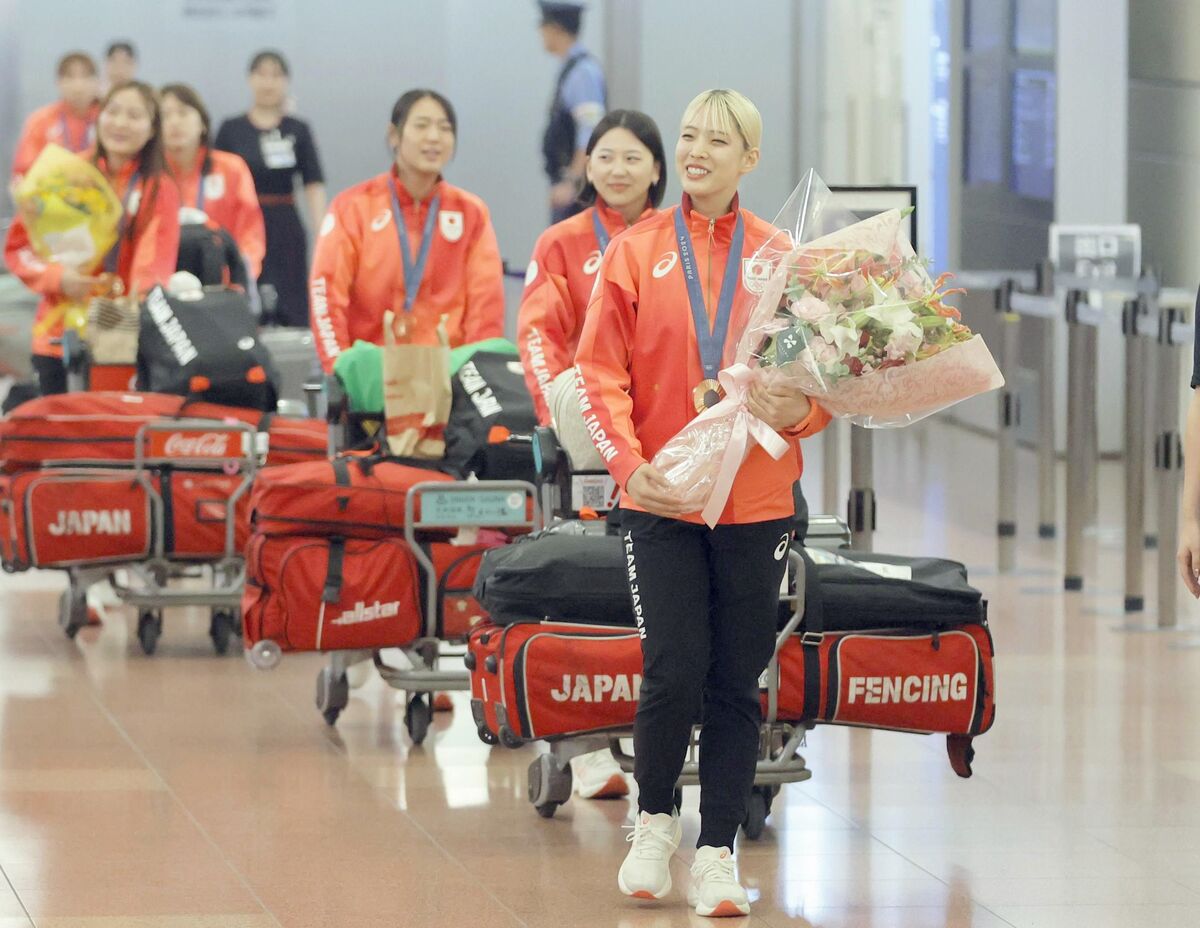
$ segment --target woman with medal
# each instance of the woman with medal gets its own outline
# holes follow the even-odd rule
[[[99,273],[89,274],[35,257],[29,247],[29,236],[19,215],[10,227],[5,249],[6,264],[29,288],[44,295],[34,321],[33,362],[43,394],[66,392],[66,378],[60,341],[69,307],[88,303],[92,296],[124,293],[140,297],[156,285],[166,285],[176,266],[179,243],[179,191],[164,169],[159,102],[153,87],[134,81],[112,89],[102,103],[97,122],[97,143],[93,160],[124,205],[116,244],[110,249]]]
[[[252,176],[244,160],[231,153],[209,148],[211,125],[209,113],[197,92],[187,84],[165,85],[161,91],[164,145],[168,169],[178,185],[182,204],[181,220],[215,224],[228,232],[236,244],[251,280],[256,280],[261,272],[265,248],[265,227]]]
[[[642,222],[615,240],[603,259],[575,358],[595,441],[622,493],[622,526],[632,590],[637,599],[644,660],[643,680],[634,733],[635,773],[640,795],[631,848],[617,876],[620,891],[639,898],[663,898],[672,889],[669,864],[682,836],[673,795],[695,722],[703,717],[700,745],[701,825],[687,899],[701,916],[743,915],[749,911],[748,896],[739,882],[732,852],[753,784],[761,719],[758,679],[773,653],[779,592],[786,567],[794,510],[792,490],[802,464],[798,441],[823,429],[830,416],[805,395],[784,386],[752,388],[747,409],[787,439],[795,449],[777,461],[756,445],[739,471],[720,522],[710,530],[696,512],[688,511],[651,461],[658,450],[707,405],[720,399],[715,375],[729,360],[754,299],[743,287],[743,264],[776,230],[738,204],[738,181],[758,165],[762,118],[750,100],[732,90],[711,90],[697,96],[685,110],[674,157],[684,195],[680,205]]]
[[[295,186],[297,174],[303,185],[308,216],[314,223],[327,209],[323,175],[312,132],[306,123],[286,113],[290,72],[284,57],[274,50],[256,53],[250,64],[249,81],[255,101],[247,114],[226,120],[217,132],[214,147],[240,156],[251,169],[265,224],[266,249],[258,284],[265,318],[283,326],[307,327],[310,321],[306,282],[308,259],[306,232],[296,207]]]
[[[57,83],[60,99],[33,112],[24,123],[13,157],[11,189],[15,189],[21,178],[48,144],[54,143],[74,153],[89,151],[95,142],[95,124],[99,109],[97,68],[92,58],[84,52],[75,51],[62,56],[57,65]]]
[[[632,110],[615,110],[608,113],[595,128],[586,147],[586,183],[578,199],[589,208],[545,230],[537,241],[528,270],[518,321],[518,343],[528,385],[535,402],[540,423],[551,424],[551,387],[560,373],[571,367],[597,270],[612,237],[655,213],[662,200],[666,185],[666,161],[659,129],[649,116]]]
[[[450,102],[435,90],[414,89],[401,96],[393,106],[387,139],[395,157],[391,169],[338,194],[321,224],[311,272],[312,326],[323,368],[330,373],[338,356],[358,339],[382,344],[385,312],[395,313],[397,337],[412,343],[437,344],[439,324],[443,319],[451,348],[504,334],[503,268],[488,209],[480,198],[443,180],[442,171],[455,152],[458,119]]]
[[[656,213],[666,189],[666,159],[659,128],[649,116],[631,109],[610,111],[593,130],[586,148],[586,183],[578,199],[589,206],[583,211],[548,228],[538,239],[526,276],[526,284],[518,321],[518,343],[526,379],[541,425],[551,425],[556,390],[575,388],[556,383],[562,372],[572,367],[588,302],[603,255],[613,237]],[[582,798],[616,798],[629,793],[625,776],[608,748],[572,758],[573,784]]]

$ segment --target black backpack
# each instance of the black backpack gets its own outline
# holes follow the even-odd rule
[[[137,386],[141,390],[186,396],[190,399],[273,412],[277,404],[277,379],[268,350],[258,339],[257,323],[244,293],[226,289],[206,289],[198,300],[168,297],[160,286],[150,292],[141,308]]]
[[[247,270],[241,254],[231,234],[225,229],[204,224],[185,224],[180,226],[180,242],[176,270],[191,272],[205,286],[221,287],[234,286],[247,291],[249,284]]]
[[[452,379],[452,407],[445,433],[446,443],[445,464],[461,476],[473,471],[480,479],[516,479],[533,481],[535,472],[532,451],[532,434],[538,423],[533,401],[527,388],[521,363],[516,356],[501,352],[479,351],[463,365]]]

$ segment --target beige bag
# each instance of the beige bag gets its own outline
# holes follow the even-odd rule
[[[386,431],[390,454],[400,457],[437,460],[445,456],[445,429],[450,413],[452,397],[449,372],[450,356],[444,316],[438,327],[439,345],[417,345],[396,341],[394,313],[388,311],[384,320],[383,372]]]
[[[92,363],[102,365],[130,365],[136,363],[139,339],[139,308],[136,300],[130,297],[115,296],[111,297],[95,297],[89,304],[84,338],[88,345]]]

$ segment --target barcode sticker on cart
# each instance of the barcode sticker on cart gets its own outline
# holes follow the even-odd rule
[[[573,508],[577,511],[587,508],[600,512],[611,510],[617,503],[618,489],[615,481],[609,474],[572,474],[572,498]]]
[[[527,521],[527,497],[524,493],[507,489],[494,490],[446,491],[432,490],[421,493],[420,523],[430,526],[488,526],[517,525]]]

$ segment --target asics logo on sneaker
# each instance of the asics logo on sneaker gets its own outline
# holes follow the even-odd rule
[[[969,695],[968,680],[966,673],[917,676],[871,677],[853,676],[848,678],[848,703],[853,704],[860,701],[865,704],[927,703],[967,701]]]
[[[58,510],[56,520],[48,525],[47,529],[51,535],[58,537],[69,535],[106,535],[115,536],[132,534],[132,524],[131,511],[127,509],[115,510]]]
[[[340,616],[333,620],[331,624],[342,626],[365,623],[387,618],[395,617],[400,612],[400,602],[383,603],[378,601],[367,607],[363,601],[356,603],[354,609],[343,612]]]
[[[550,696],[557,702],[591,703],[610,702],[636,702],[639,698],[642,679],[640,674],[627,675],[623,674],[609,675],[563,674],[561,689],[551,689]]]

